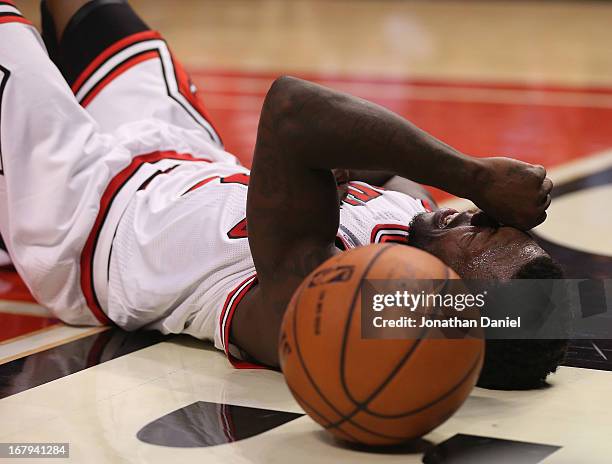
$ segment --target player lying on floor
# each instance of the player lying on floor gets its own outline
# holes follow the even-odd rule
[[[556,278],[561,271],[525,231],[544,221],[552,187],[544,168],[508,158],[478,159],[462,154],[380,106],[297,79],[283,76],[275,81],[264,100],[251,172],[226,152],[191,82],[158,33],[151,31],[125,2],[50,0],[42,4],[44,32],[47,47],[63,77],[45,53],[36,31],[9,1],[0,2],[0,79],[1,123],[0,228],[12,260],[35,297],[68,324],[114,324],[126,330],[146,328],[211,340],[239,367],[278,366],[277,344],[280,321],[293,291],[310,271],[337,252],[390,238],[432,252],[466,278]],[[521,342],[490,342],[481,384],[499,388],[528,388],[538,386],[559,364],[565,346],[563,341]],[[406,179],[437,187],[474,202],[482,212],[456,214],[451,210],[429,211],[424,191]],[[362,182],[349,183],[340,203],[333,169],[369,170],[358,180],[370,180],[384,189]]]

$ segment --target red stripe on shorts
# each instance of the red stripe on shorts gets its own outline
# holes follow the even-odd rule
[[[95,292],[93,281],[93,258],[99,235],[109,210],[116,195],[143,164],[156,162],[165,159],[205,162],[210,162],[210,160],[195,157],[189,154],[183,154],[170,151],[159,151],[134,157],[131,163],[111,180],[103,194],[100,201],[100,209],[82,252],[80,261],[81,269],[81,288],[89,308],[100,323],[107,324],[111,322],[102,309]]]
[[[243,281],[234,289],[228,295],[220,316],[220,333],[222,344],[229,361],[235,368],[244,369],[266,369],[265,366],[252,363],[238,359],[231,355],[229,351],[229,339],[232,320],[237,307],[251,288],[257,283],[257,279],[256,275],[252,275]]]
[[[157,50],[152,50],[135,56],[127,60],[119,66],[97,83],[81,102],[81,106],[85,107],[112,81],[136,65],[145,61],[159,57],[159,54]]]
[[[76,94],[88,78],[108,59],[123,49],[135,43],[148,40],[161,39],[161,35],[156,31],[144,31],[126,37],[116,42],[105,50],[92,61],[78,77],[72,86],[72,91]]]

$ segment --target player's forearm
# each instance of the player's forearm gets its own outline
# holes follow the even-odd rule
[[[394,173],[386,171],[381,171],[358,169],[350,169],[349,172],[349,180],[360,181],[365,182],[371,185],[378,186],[383,186],[396,175]]]
[[[420,183],[434,186],[459,196],[470,198],[482,167],[478,160],[463,154],[433,137],[394,113],[375,104],[297,79],[284,77],[277,80],[267,95],[262,116],[270,119],[282,144],[287,148],[287,155],[309,168],[316,169],[346,168],[393,172]]]

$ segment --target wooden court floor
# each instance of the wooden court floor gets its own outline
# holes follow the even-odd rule
[[[229,150],[250,163],[261,102],[272,80],[280,74],[293,74],[373,100],[401,114],[448,143],[476,156],[509,155],[546,166],[558,187],[547,222],[535,232],[573,278],[611,278],[612,270],[612,58],[610,51],[611,1],[484,1],[312,0],[136,0],[130,2],[152,27],[160,31],[189,70]],[[324,462],[422,462],[422,451],[408,450],[399,454],[375,455],[344,449],[328,441],[306,417],[281,415],[300,413],[277,373],[233,371],[222,356],[198,342],[180,337],[169,340],[150,334],[127,335],[110,330],[65,327],[34,302],[16,274],[7,267],[0,274],[0,441],[69,441],[74,444],[71,462],[160,462],[169,458],[179,462],[299,462],[302,455]],[[515,462],[610,463],[612,342],[575,343],[563,368],[547,391],[498,393],[477,389],[458,415],[426,439],[441,444],[462,435],[556,447],[554,451],[538,448],[524,450],[542,458]],[[256,437],[236,441],[239,433],[218,432],[233,445],[215,446],[182,446],[163,430],[210,430],[212,426],[200,418],[212,415],[229,421],[248,414],[234,407],[251,407],[273,412],[288,423]],[[38,1],[17,0],[19,8],[36,23]],[[439,201],[462,203],[440,192],[434,192]]]

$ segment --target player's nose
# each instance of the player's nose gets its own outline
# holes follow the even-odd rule
[[[473,213],[470,219],[470,225],[475,226],[482,227],[497,228],[500,224],[493,218],[482,211],[478,211]]]

